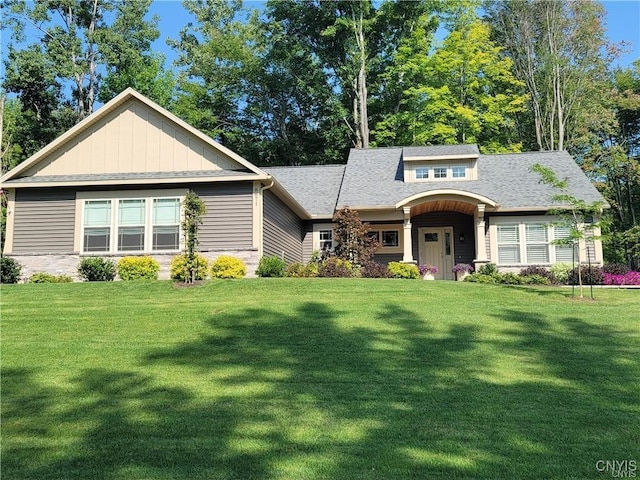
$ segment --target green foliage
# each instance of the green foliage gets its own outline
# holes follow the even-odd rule
[[[334,278],[343,277],[352,277],[357,276],[358,267],[353,265],[352,263],[347,260],[342,259],[335,256],[331,256],[319,264],[318,271],[318,277],[330,277]]]
[[[388,266],[384,264],[373,261],[368,261],[362,265],[361,270],[361,276],[364,278],[389,278],[390,274]]]
[[[576,267],[569,272],[567,283],[570,285],[601,285],[605,279],[601,267],[596,265],[582,265],[580,268]]]
[[[368,223],[362,223],[357,211],[345,207],[339,210],[335,213],[333,218],[334,226],[333,230],[334,234],[335,254],[338,258],[351,262],[353,264],[361,264],[369,260],[379,246],[377,240],[367,235],[370,230]]]
[[[496,273],[498,273],[498,269],[496,265],[496,264],[491,263],[487,263],[479,267],[477,271],[478,274],[487,275],[492,275]]]
[[[542,275],[532,274],[533,275],[521,276],[520,278],[522,284],[531,285],[550,285],[553,283],[551,278]]]
[[[533,276],[547,278],[549,284],[553,283],[555,279],[551,271],[547,268],[535,265],[533,265],[528,267],[524,268],[520,271],[520,276],[525,277]]]
[[[469,275],[465,277],[464,281],[467,282],[488,284],[492,284],[501,283],[501,274],[497,273],[489,274],[477,273],[477,272]]]
[[[196,252],[197,247],[199,243],[198,232],[203,220],[202,219],[206,212],[206,208],[204,203],[195,192],[189,190],[185,196],[183,203],[184,216],[181,225],[185,240],[185,247],[186,251],[185,255],[186,267],[188,274],[186,281],[191,283],[196,280],[196,276],[198,276],[199,264]]]
[[[31,283],[70,283],[74,281],[70,276],[66,275],[61,275],[57,276],[44,272],[37,272],[30,276],[29,281]]]
[[[79,276],[86,281],[113,281],[116,274],[116,264],[111,260],[105,259],[101,257],[85,257],[79,262],[78,272]]]
[[[243,261],[237,258],[231,256],[221,255],[212,262],[211,269],[211,274],[212,278],[234,279],[243,278],[246,274],[246,267]]]
[[[276,256],[270,256],[266,257],[264,256],[260,259],[256,273],[259,277],[283,277],[287,266],[285,260],[280,257]]]
[[[553,276],[555,280],[558,284],[567,284],[569,276],[569,274],[574,267],[571,263],[556,263],[551,266],[550,271]]]
[[[146,280],[157,280],[160,267],[159,263],[152,256],[130,256],[119,259],[117,266],[117,272],[120,279],[125,281]]]
[[[22,267],[16,260],[10,257],[0,256],[0,283],[7,284],[14,284],[18,282],[20,278]]]
[[[170,275],[173,280],[187,283],[193,280],[203,280],[207,278],[209,265],[208,261],[203,255],[195,254],[192,260],[187,254],[181,254],[174,257],[171,262],[170,269]]]
[[[312,261],[306,264],[306,265],[300,262],[293,262],[287,267],[286,274],[287,277],[303,278],[304,277],[318,277],[318,263]]]
[[[419,270],[417,265],[413,264],[398,262],[389,262],[388,267],[389,275],[394,278],[409,279],[415,279],[419,278]]]

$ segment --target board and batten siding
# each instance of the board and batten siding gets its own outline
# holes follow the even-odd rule
[[[253,247],[253,204],[252,185],[249,181],[245,183],[221,183],[213,185],[193,185],[192,190],[204,201],[206,212],[199,230],[200,249],[205,251],[223,249],[245,249]]]
[[[457,212],[433,212],[416,216],[411,219],[412,227],[412,234],[413,252],[414,260],[418,261],[419,252],[418,237],[418,229],[424,227],[453,227],[455,263],[463,263],[472,264],[475,257],[475,226],[473,216]],[[459,241],[460,234],[464,234],[465,238],[463,242]]]
[[[267,190],[264,193],[263,202],[264,221],[263,244],[263,256],[284,256],[287,263],[296,262],[301,262],[303,259],[303,229],[302,222],[295,213],[271,192]]]
[[[74,245],[75,217],[75,192],[71,190],[17,189],[16,194],[14,211],[13,246],[12,253],[72,253]]]

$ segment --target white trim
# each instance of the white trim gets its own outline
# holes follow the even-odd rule
[[[12,254],[14,235],[15,207],[15,190],[6,190],[7,200],[6,220],[5,227],[4,254]]]
[[[407,162],[422,161],[427,161],[440,160],[444,161],[449,160],[460,160],[465,159],[474,160],[479,158],[479,153],[470,153],[468,154],[445,155],[423,156],[403,156],[403,161]]]
[[[427,201],[432,197],[439,196],[448,196],[450,200],[461,201],[468,201],[469,198],[477,201],[469,203],[481,203],[486,204],[492,207],[496,207],[497,203],[485,196],[465,191],[454,189],[439,189],[426,192],[418,193],[408,197],[395,204],[395,208],[400,208],[406,206],[414,206],[420,203]]]
[[[334,224],[332,223],[316,223],[313,225],[312,240],[312,252],[320,251],[320,231],[325,231],[330,230],[332,233],[332,246],[331,251],[335,247],[335,243],[333,230]]]
[[[404,251],[403,244],[404,246],[404,229],[402,224],[373,224],[369,223],[369,231],[379,231],[381,236],[383,231],[396,231],[398,234],[398,245],[395,247],[384,247],[381,242],[378,249],[376,250],[375,255],[380,254],[386,254],[403,253]]]

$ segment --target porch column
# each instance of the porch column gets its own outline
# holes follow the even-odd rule
[[[412,226],[410,216],[410,207],[403,207],[404,218],[403,231],[403,262],[408,263],[415,263],[413,256],[412,247]]]
[[[484,218],[485,208],[485,204],[478,204],[475,212],[476,236],[475,234],[476,246],[476,258],[473,263],[488,263],[487,253],[485,231],[485,222]]]

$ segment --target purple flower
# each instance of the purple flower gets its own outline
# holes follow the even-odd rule
[[[464,273],[462,272],[468,273],[473,272],[474,268],[471,264],[458,263],[452,268],[452,272],[455,273]]]
[[[437,266],[435,266],[423,264],[424,265],[419,265],[419,269],[420,275],[424,275],[428,273],[432,274],[436,274],[439,271]]]

